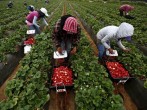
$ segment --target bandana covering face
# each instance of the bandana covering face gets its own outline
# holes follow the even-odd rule
[[[131,41],[131,36],[128,36],[124,38],[128,41]]]
[[[63,25],[63,30],[68,31],[66,32],[77,33],[77,20],[73,17],[68,17],[65,22],[64,27]]]

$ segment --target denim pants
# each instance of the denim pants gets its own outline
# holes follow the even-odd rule
[[[105,52],[105,46],[104,48],[103,44],[98,44],[97,49],[98,47],[98,56],[101,60]]]
[[[70,40],[65,41],[67,42],[63,41],[61,42],[61,46],[62,50],[66,50],[68,54],[69,54],[71,50],[71,46],[72,44]],[[58,50],[57,49],[54,45],[54,51]]]
[[[68,55],[70,53],[71,49],[71,41],[67,40],[66,42],[62,41],[61,46],[62,49],[67,51]]]
[[[103,44],[101,44],[101,43],[97,45],[98,51],[98,56],[101,60],[102,58],[106,53],[106,49]],[[110,45],[110,42],[108,40],[107,44]]]
[[[30,25],[32,26],[29,26],[29,30],[35,30],[35,34],[40,34],[40,32],[41,32],[39,28],[34,25]]]

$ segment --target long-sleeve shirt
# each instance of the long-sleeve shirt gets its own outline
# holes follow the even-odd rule
[[[104,47],[108,49],[111,48],[109,44],[106,42],[108,42],[113,39],[116,40],[116,41],[118,45],[121,49],[126,49],[125,46],[123,46],[121,42],[120,37],[116,36],[117,32],[119,27],[115,26],[108,26],[103,28],[97,33],[96,37],[97,35],[97,39],[99,39],[104,46]]]
[[[60,47],[61,45],[61,43],[62,41],[67,42],[65,41],[70,40],[72,44],[72,48],[76,46],[77,46],[78,43],[80,39],[81,29],[78,23],[77,33],[75,34],[68,34],[64,31],[65,32],[59,32],[60,28],[60,24],[61,20],[59,19],[56,23],[55,27],[54,27],[52,35],[52,39],[56,47]]]
[[[36,11],[34,11],[32,12],[26,17],[26,21],[27,25],[34,25],[39,28],[39,25],[37,24],[37,20],[41,19],[39,17],[39,13]],[[48,24],[45,19],[46,18],[42,18],[44,23],[47,25],[48,25]]]
[[[126,4],[121,6],[120,6],[119,10],[124,11],[127,13],[132,10],[134,9],[134,7]]]

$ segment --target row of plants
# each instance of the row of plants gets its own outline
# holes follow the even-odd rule
[[[82,32],[80,42],[78,46],[78,51],[75,56],[74,54],[71,58],[72,67],[71,65],[71,67],[74,72],[75,75],[79,77],[75,80],[74,79],[74,84],[76,96],[75,95],[76,109],[79,110],[95,110],[95,109],[99,110],[103,110],[107,109],[112,110],[123,110],[124,108],[122,104],[122,100],[120,96],[117,96],[113,94],[113,85],[111,81],[108,77],[108,74],[103,66],[98,64],[98,62],[97,58],[94,54],[93,50],[89,42],[83,32],[82,30]],[[73,14],[71,15],[75,15],[74,11],[71,6],[70,3],[68,4],[66,4],[66,10],[69,10],[66,12],[71,13]]]
[[[35,36],[35,43],[32,48],[30,53],[29,53],[26,55],[25,56],[20,63],[20,65],[19,69],[16,74],[15,78],[7,83],[6,93],[7,97],[7,100],[4,100],[0,102],[0,106],[1,110],[6,110],[10,109],[17,110],[32,110],[43,109],[43,107],[45,104],[49,99],[49,92],[48,87],[45,86],[48,79],[48,75],[50,68],[51,70],[51,65],[50,65],[53,53],[53,46],[51,40],[51,35],[50,31],[52,31],[48,29],[44,31],[46,32],[39,35]],[[61,10],[62,4],[58,7],[57,11],[53,17],[52,18],[50,25],[53,25],[61,13]]]
[[[132,44],[128,43],[130,44],[125,44],[124,42],[124,46],[125,45],[130,48],[131,48],[132,52],[131,50],[131,53],[127,54],[129,53],[122,53],[122,51],[120,52],[119,50],[120,55],[119,56],[120,61],[124,63],[128,63],[129,65],[129,67],[126,66],[127,70],[128,68],[131,74],[136,75],[143,76],[141,75],[146,76],[147,74],[147,73],[146,69],[145,69],[147,65],[146,65],[147,63],[145,59],[146,59],[146,55],[145,57],[142,52]],[[77,7],[76,3],[73,5],[77,11],[78,12],[80,13],[81,17],[83,17],[83,19],[86,18],[82,15],[86,15],[86,17],[88,13],[89,14],[86,20],[86,24],[87,22],[89,26],[92,19],[93,21],[95,18],[95,16],[91,15],[90,17],[90,13],[91,12],[87,13],[87,9],[88,11],[91,10],[92,13],[93,9],[92,11],[91,8],[88,10],[88,8],[83,9],[80,8],[81,5],[78,5]],[[104,25],[99,23],[99,19],[98,19],[96,20],[94,21],[96,22],[92,21],[94,26],[96,27],[92,29],[94,30],[92,31],[96,32],[97,29],[97,32],[100,28],[101,27]],[[108,21],[104,20],[106,21],[102,21],[106,24],[109,24]],[[143,65],[142,69],[139,69],[141,64]],[[106,8],[101,9],[101,7],[99,7],[99,10],[102,10]],[[91,5],[86,5],[84,6],[90,7],[90,6]],[[103,18],[108,18],[104,16],[106,15],[103,15]],[[118,51],[119,49],[115,47]],[[123,59],[128,59],[126,60],[121,60]],[[94,4],[93,8],[95,6]],[[129,69],[130,67],[132,69]],[[135,67],[137,66],[138,68]],[[109,19],[111,19],[110,17]],[[133,58],[133,62],[132,60]],[[114,44],[115,46],[115,43]]]
[[[93,3],[85,2],[73,2],[71,3],[75,4],[75,8],[78,8],[75,10],[78,10],[80,14],[81,15],[82,15],[83,19],[89,18],[91,19],[86,20],[87,23],[92,26],[95,33],[101,28],[108,25],[113,25],[120,26],[118,25],[122,22],[127,22],[132,24],[135,28],[134,37],[133,35],[133,40],[137,42],[137,43],[141,43],[142,45],[146,45],[146,41],[144,36],[146,35],[146,28],[145,24],[147,23],[145,11],[146,10],[146,6],[144,5],[138,5],[132,2],[130,4],[134,6],[135,8],[130,14],[136,17],[135,18],[134,20],[127,19],[119,16],[119,12],[118,9],[121,4],[121,2],[109,2],[105,3],[101,2],[91,2]],[[103,26],[101,27],[96,27],[95,24],[99,25],[97,26]],[[85,12],[82,13],[83,10]],[[140,12],[141,10],[141,14]],[[97,7],[98,6],[100,7]]]
[[[76,95],[75,99],[77,107],[77,110],[107,110],[105,109],[114,110],[122,110],[124,109],[122,103],[121,97],[117,95],[114,95],[113,90],[113,85],[111,81],[108,77],[108,74],[103,66],[98,64],[97,58],[93,53],[93,51],[90,45],[90,44],[86,38],[82,33],[81,38],[78,48],[78,51],[75,56],[72,56],[72,68],[74,72],[74,73],[78,74],[78,78],[74,81],[74,84]]]
[[[20,47],[23,43],[23,39],[25,38],[24,34],[25,34],[27,30],[26,26],[25,28],[21,28],[15,33],[11,34],[11,36],[9,38],[1,39],[0,54],[0,62],[5,62],[6,63],[7,62],[7,58],[6,55],[9,54],[15,53],[19,51],[19,45]],[[18,50],[17,48],[18,46]]]
[[[51,38],[47,38],[46,34],[41,34],[41,35],[36,37],[36,43],[34,47],[32,49],[31,53],[25,56],[25,57],[21,63],[21,66],[16,76],[13,80],[8,83],[6,91],[7,96],[9,97],[6,103],[1,103],[2,110],[3,109],[17,109],[21,110],[23,105],[23,109],[28,109],[26,110],[37,108],[41,108],[46,101],[47,101],[49,97],[47,94],[47,90],[46,90],[43,82],[45,82],[47,77],[46,74],[49,67],[49,59],[44,55],[46,52],[46,54],[49,58],[49,54],[52,55],[51,53],[47,53],[49,51],[44,51],[47,47],[48,49],[52,48],[50,44],[50,48],[48,46],[49,42],[45,42],[48,41],[45,39],[50,39]],[[97,103],[96,98],[95,100],[96,102],[93,102],[95,107],[97,108],[97,104],[101,105],[99,102]],[[81,85],[85,84],[85,80],[81,77],[81,81],[82,79]],[[77,98],[77,104],[78,102],[81,97],[77,94],[77,96],[79,99]],[[77,70],[78,74],[79,73],[76,66],[75,68],[73,65],[73,70]],[[52,21],[52,23],[56,20],[58,19],[53,17],[54,21]],[[109,105],[111,103],[106,101],[105,103]],[[77,89],[78,92],[79,90],[79,95],[80,95],[81,90]],[[105,96],[106,95],[105,91],[101,90],[103,92],[101,93],[102,95],[104,91]],[[115,107],[112,108],[117,108],[117,106],[118,105],[114,104]],[[76,85],[80,85],[77,83],[78,84],[75,83],[75,87],[77,87]],[[92,90],[92,88],[89,92],[89,96]],[[96,88],[93,92],[95,93],[97,90]],[[101,89],[101,83],[98,85],[100,85],[99,88]],[[94,58],[95,61],[94,66],[97,61]],[[102,98],[108,98],[108,95],[105,97]],[[55,24],[50,24],[52,28],[52,26]],[[93,96],[94,98],[96,94],[93,94]],[[44,39],[44,43],[39,41],[43,41]],[[98,84],[97,82],[94,87]],[[80,50],[84,50],[85,48],[84,48]],[[87,64],[83,67],[85,68],[87,67],[85,67]],[[92,80],[93,78],[94,77],[90,78]],[[113,102],[111,99],[110,102],[111,100],[113,104]],[[120,106],[122,105],[117,104]],[[47,34],[48,36],[50,35],[48,34]],[[86,52],[87,50],[87,49],[85,50]],[[46,61],[46,63],[43,62]],[[91,71],[91,70],[92,69],[88,70]],[[118,103],[117,100],[116,103]],[[102,106],[101,106],[102,108],[104,107]],[[43,69],[43,73],[42,71]]]
[[[12,10],[7,10],[6,11],[6,15],[7,13],[7,12],[11,12],[12,11],[12,13],[10,13],[8,18],[7,17],[5,22],[5,18],[4,20],[5,16],[6,18],[5,13],[2,15],[4,17],[0,19],[5,25],[1,25],[0,30],[0,40],[1,38],[0,42],[1,46],[0,47],[0,62],[7,62],[6,55],[6,54],[10,53],[14,53],[18,51],[14,48],[17,46],[23,45],[22,44],[23,40],[27,37],[26,36],[25,34],[27,30],[27,28],[25,24],[25,13],[28,11],[24,9],[26,11],[21,10],[18,14],[18,11],[16,11],[20,8],[19,4],[24,2],[21,1],[22,2],[18,3],[16,7]],[[54,1],[56,2],[51,2],[50,5],[47,6],[47,11],[48,9],[50,13],[59,5],[55,3],[60,1],[58,0]],[[13,18],[14,20],[10,22],[7,21],[8,20]],[[40,7],[36,2],[35,8],[36,6]],[[19,2],[19,1],[15,1],[15,3]],[[33,4],[33,1],[32,2]],[[43,5],[43,2],[42,3]],[[11,17],[10,15],[11,14]]]
[[[131,75],[135,77],[139,77],[141,79],[145,80],[145,79],[147,76],[147,68],[146,70],[147,66],[147,56],[143,55],[142,51],[141,53],[140,50],[137,48],[135,48],[137,47],[127,42],[124,42],[122,43],[131,49],[131,52],[127,53],[125,53],[120,50],[119,49],[118,47],[114,46],[114,48],[118,50],[119,55],[118,60],[124,64],[125,68],[129,71]]]
[[[25,23],[25,19],[26,15],[24,14],[28,14],[28,11],[26,7],[22,10],[18,11],[19,7],[20,9],[20,4],[17,4],[17,8],[16,6],[14,9],[12,8],[14,10],[6,10],[4,14],[3,12],[2,18],[0,20],[2,24],[1,27],[1,31],[3,32],[0,32],[1,34],[2,39],[4,35],[6,30],[8,31],[10,30],[19,29],[18,25],[19,26],[21,25],[22,27]],[[51,5],[46,6],[49,14],[55,9],[55,6],[56,8],[58,4],[54,3],[56,2],[52,2],[50,3]],[[40,10],[39,9],[41,5],[41,3],[39,7],[37,3],[35,4],[34,5],[36,10]],[[8,17],[4,15],[8,15],[6,14],[9,13],[9,16]],[[58,2],[60,1],[55,1]],[[34,2],[30,3],[31,4]],[[15,2],[17,3],[17,1]],[[23,8],[22,6],[21,8]],[[42,3],[43,5],[43,2]],[[4,24],[6,25],[3,25]]]
[[[10,109],[19,110],[30,110],[38,108],[43,106],[45,103],[49,99],[48,90],[45,86],[48,70],[50,67],[50,61],[49,61],[51,57],[50,48],[52,48],[49,38],[50,37],[49,33],[47,34],[42,33],[41,35],[36,36],[36,42],[32,49],[30,53],[26,55],[20,63],[21,67],[20,65],[18,72],[16,74],[15,78],[7,83],[7,86],[5,92],[7,96],[7,100],[2,101],[0,104],[0,106],[1,110],[6,110]]]

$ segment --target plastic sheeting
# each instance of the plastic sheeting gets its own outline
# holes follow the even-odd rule
[[[145,87],[144,89],[143,81],[141,81],[137,79],[132,79],[128,81],[127,81],[124,86],[125,88],[125,89],[135,104],[137,106],[138,110],[147,110],[147,90]]]
[[[2,62],[0,65],[0,88],[3,84],[11,74],[19,63],[19,62],[21,59],[21,57],[22,59],[24,55],[23,52],[23,47],[21,47],[19,51],[16,53],[12,54],[8,54],[7,57],[8,61],[7,64],[4,65]]]

